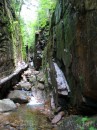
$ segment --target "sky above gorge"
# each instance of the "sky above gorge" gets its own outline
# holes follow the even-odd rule
[[[21,15],[21,17],[25,20],[23,21],[28,22],[33,21],[37,19],[37,13],[38,5],[39,1],[37,0],[25,0],[24,3],[26,4],[23,4],[20,15]]]

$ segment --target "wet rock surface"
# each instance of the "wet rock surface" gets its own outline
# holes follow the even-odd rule
[[[45,94],[44,87],[45,87],[43,83],[40,83],[37,79],[37,75],[41,80],[41,76],[37,74],[41,73],[40,72],[33,69],[29,69],[22,74],[22,78],[20,82],[13,87],[14,90],[10,91],[9,95],[8,93],[8,98],[10,99],[5,99],[0,101],[2,107],[1,112],[3,108],[3,112],[6,112],[6,113],[1,113],[0,114],[0,130],[31,130],[29,129],[38,130],[53,130],[53,127],[48,117],[50,116],[47,116],[51,114],[50,109],[47,104],[46,106],[45,103]],[[2,103],[3,102],[6,104],[2,105]],[[7,113],[8,112],[6,111],[12,111],[8,113]],[[31,78],[31,82],[29,79]]]
[[[41,90],[37,88],[33,87],[32,90],[32,95],[38,100],[42,102],[44,102],[46,99],[46,95],[44,90]]]
[[[48,120],[47,117],[38,110],[33,110],[26,107],[28,106],[24,106],[20,107],[17,109],[18,110],[12,113],[8,113],[0,114],[0,130],[39,130],[37,129],[42,130],[52,130],[52,128],[51,124]]]

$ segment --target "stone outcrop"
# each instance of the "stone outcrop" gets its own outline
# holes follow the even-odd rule
[[[17,18],[16,18],[14,10],[13,11],[11,4],[12,6],[12,1],[8,0],[1,0],[0,3],[0,78],[3,77],[4,77],[12,73],[15,67],[19,60],[20,62],[21,60],[21,38],[19,34],[20,34],[19,24]]]
[[[22,81],[18,83],[14,88],[16,90],[21,90],[30,91],[31,90],[31,86],[32,86],[29,82],[25,81]]]
[[[91,129],[97,129],[96,122],[97,124],[97,117],[87,118],[89,117],[83,117],[75,115],[71,115],[71,116],[65,118],[62,122],[58,127],[56,130],[75,130],[88,129],[86,130]]]
[[[13,90],[15,91],[11,91],[8,96],[8,98],[12,100],[16,103],[20,103],[23,104],[24,103],[28,103],[28,97],[27,93],[28,95],[27,91],[17,90]]]
[[[43,28],[37,32],[36,31],[35,38],[35,43],[34,54],[33,58],[34,64],[35,69],[38,70],[39,70],[42,65],[43,51],[47,43],[48,39],[48,26],[44,27],[46,28]]]
[[[56,86],[56,84],[53,77],[55,76],[54,68],[53,67],[52,62],[53,64],[52,57],[53,57],[60,67],[65,75],[71,90],[71,101],[72,105],[82,109],[87,108],[93,109],[97,108],[97,102],[96,104],[97,98],[97,79],[96,81],[97,73],[97,57],[96,53],[97,47],[97,42],[96,38],[97,32],[96,25],[97,27],[97,1],[95,0],[58,0],[57,5],[52,17],[51,22],[50,34],[49,43],[47,46],[47,53],[50,68],[52,77],[50,78],[53,78],[53,83],[52,81],[53,86]]]
[[[28,66],[26,65],[24,66],[23,66],[20,68],[14,71],[13,73],[6,77],[0,80],[0,99],[5,98],[8,94],[10,90],[11,90],[14,85],[15,85],[20,81],[22,73],[26,70],[27,70]]]

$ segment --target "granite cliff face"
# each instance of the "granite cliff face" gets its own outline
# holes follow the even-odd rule
[[[53,60],[52,62],[52,57],[53,57],[63,71],[66,77],[66,78],[71,90],[71,97],[70,95],[72,105],[82,109],[87,107],[92,108],[97,108],[97,102],[96,104],[97,98],[97,50],[97,42],[96,38],[97,34],[97,1],[95,0],[59,0],[56,7],[51,20],[50,37],[49,43],[47,47],[47,54],[50,68],[52,72],[51,77],[54,78],[55,76],[54,70],[52,66]],[[53,86],[55,86],[54,84],[53,82]]]
[[[15,67],[19,60],[20,62],[21,58],[21,38],[19,34],[20,31],[18,21],[15,15],[15,13],[11,5],[12,3],[12,1],[10,0],[0,0],[0,77],[3,77],[8,75],[13,72],[13,71]]]

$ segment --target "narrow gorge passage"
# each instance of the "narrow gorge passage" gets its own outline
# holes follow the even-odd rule
[[[97,38],[97,0],[0,0],[0,130],[97,130]]]

